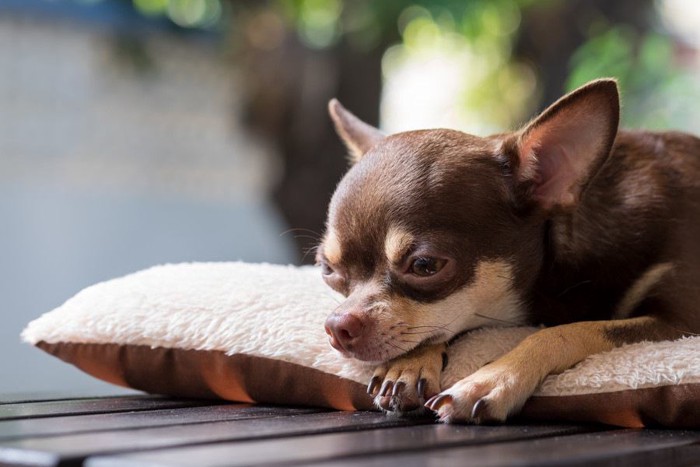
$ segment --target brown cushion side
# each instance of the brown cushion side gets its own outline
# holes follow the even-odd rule
[[[229,356],[220,351],[203,351],[149,347],[136,345],[66,343],[54,343],[38,342],[37,347],[77,367],[91,375],[111,383],[152,393],[195,398],[219,398],[224,400],[324,407],[343,410],[373,409],[372,401],[361,384],[311,368],[279,360],[240,354]]]
[[[364,386],[356,382],[296,364],[268,358],[239,354],[229,356],[220,351],[203,351],[161,348],[134,345],[63,343],[39,342],[38,347],[96,377],[112,383],[152,393],[195,398],[219,398],[224,400],[324,407],[343,410],[373,409],[371,398],[366,394]],[[658,426],[676,428],[700,428],[700,384],[685,384],[575,396],[531,397],[524,407],[520,416],[532,420],[599,422],[626,427]]]
[[[696,429],[700,428],[700,384],[683,384],[681,385],[667,385],[654,387],[586,395],[546,397],[531,397],[523,408],[522,416],[529,419],[543,420],[597,422],[631,428],[650,427],[659,427]]]

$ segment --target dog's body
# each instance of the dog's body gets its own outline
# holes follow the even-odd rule
[[[355,157],[355,165],[342,180],[330,204],[327,231],[318,254],[327,283],[348,297],[325,323],[333,346],[348,356],[380,363],[368,390],[382,407],[397,410],[413,409],[424,397],[432,397],[425,406],[438,412],[442,420],[503,420],[518,409],[548,374],[563,371],[589,355],[634,341],[671,339],[700,331],[700,139],[682,133],[617,132],[619,104],[615,82],[601,79],[575,91],[553,105],[521,131],[481,138],[450,130],[422,130],[385,137],[332,101],[330,107],[337,129]],[[457,334],[482,325],[544,324],[550,326],[530,336],[515,349],[440,394],[439,380],[445,346]]]

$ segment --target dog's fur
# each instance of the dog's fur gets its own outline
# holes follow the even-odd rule
[[[501,421],[517,411],[548,374],[564,371],[589,355],[635,341],[672,339],[700,331],[700,139],[686,134],[618,131],[619,99],[615,81],[599,79],[565,96],[519,131],[483,138],[445,129],[413,131],[386,136],[355,117],[334,100],[329,105],[331,117],[351,153],[353,165],[338,186],[330,204],[326,232],[317,256],[328,284],[348,297],[325,322],[331,345],[350,357],[379,363],[368,389],[382,408],[408,411],[430,397],[425,405],[445,421]],[[439,381],[445,347],[454,336],[479,326],[541,324],[548,326],[526,339],[513,350],[440,394]]]

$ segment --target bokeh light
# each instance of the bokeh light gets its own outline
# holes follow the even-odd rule
[[[176,24],[185,28],[209,28],[217,25],[222,17],[222,5],[220,0],[133,0],[133,4],[138,11],[148,16],[156,16],[165,15]]]

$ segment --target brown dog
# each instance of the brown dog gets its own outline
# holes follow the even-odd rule
[[[619,99],[615,81],[599,79],[565,96],[519,131],[483,138],[445,129],[414,131],[385,136],[347,111],[334,99],[328,107],[339,134],[349,147],[354,165],[341,181],[330,203],[326,232],[317,256],[327,284],[348,297],[330,316],[325,324],[332,346],[351,358],[380,363],[367,389],[383,409],[408,410],[430,397],[425,406],[437,413],[442,421],[501,421],[517,411],[547,375],[563,371],[592,354],[632,342],[673,339],[700,331],[700,139],[686,134],[618,131]],[[441,393],[439,383],[445,348],[453,337],[476,326],[542,324],[548,326],[525,339],[513,350]]]

